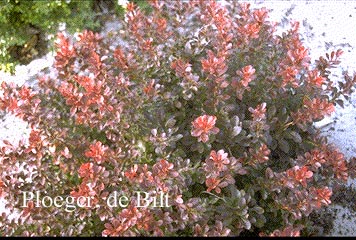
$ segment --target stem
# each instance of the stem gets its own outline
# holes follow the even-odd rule
[[[212,193],[205,191],[201,192],[204,193],[205,193],[213,196],[225,202],[226,204],[226,200],[225,199],[218,196]]]

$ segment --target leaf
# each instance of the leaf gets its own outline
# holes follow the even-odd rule
[[[340,89],[344,88],[344,83],[340,81],[337,83],[339,84],[339,88],[342,88]]]
[[[165,122],[165,127],[170,128],[174,127],[174,126],[176,122],[176,121],[173,116],[172,118],[168,119],[166,123]]]
[[[266,222],[266,217],[265,219],[264,215],[260,215],[256,217],[256,223],[255,221],[254,226],[256,226],[258,228],[262,228]]]
[[[186,42],[184,49],[186,53],[191,54],[192,52],[192,47],[189,40],[188,42],[187,40],[187,44]]]
[[[232,197],[237,199],[241,198],[241,194],[239,190],[237,189],[235,185],[229,185],[229,187],[230,193]]]
[[[279,140],[278,141],[279,144],[278,144],[281,150],[286,153],[289,153],[290,147],[289,148],[289,143],[285,140],[283,138]]]
[[[251,224],[254,224],[256,222],[256,218],[251,216],[249,216],[249,220]]]
[[[244,223],[244,228],[248,230],[251,228],[251,224],[250,221],[243,219],[242,219]]]
[[[235,126],[233,129],[232,133],[232,137],[233,137],[237,136],[241,131],[243,129],[239,126]]]
[[[11,142],[7,141],[9,140],[4,139],[3,142],[5,145],[9,145],[12,146]]]
[[[343,51],[340,49],[338,49],[336,53],[336,56],[339,57],[343,54]]]
[[[266,190],[262,189],[261,191],[261,195],[263,200],[266,200],[268,196],[268,194]]]
[[[299,133],[294,131],[290,131],[288,135],[287,134],[288,138],[289,138],[296,142],[296,143],[300,143],[302,142],[302,138]]]
[[[238,125],[240,121],[238,116],[237,115],[233,116],[233,117],[231,121],[232,124],[234,125]]]
[[[273,105],[272,105],[268,108],[267,112],[267,116],[270,118],[274,117],[276,113],[277,110],[275,106]]]
[[[256,213],[260,215],[264,213],[264,209],[258,206],[255,206],[253,209]]]
[[[203,143],[199,142],[196,147],[196,149],[199,153],[203,153],[204,151],[204,147]]]
[[[156,147],[155,149],[155,153],[158,155],[163,155],[163,152],[161,148],[160,147]]]
[[[344,108],[344,101],[340,99],[339,99],[335,101],[340,107]]]
[[[287,113],[287,111],[286,107],[283,107],[281,111],[281,113],[284,117]]]
[[[179,135],[172,136],[170,139],[170,141],[176,142],[182,138],[183,138],[183,135],[181,134],[177,134]]]

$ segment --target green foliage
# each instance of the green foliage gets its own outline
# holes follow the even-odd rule
[[[59,24],[65,23],[67,32],[72,33],[87,29],[94,31],[98,31],[100,27],[99,16],[103,14],[102,12],[95,10],[95,6],[100,1],[89,0],[85,1],[71,0],[37,1],[39,0],[2,0],[0,5],[0,70],[2,70],[13,73],[16,65],[20,63],[25,64],[35,57],[38,57],[48,51],[47,44],[48,46],[47,37],[50,35],[55,35],[58,30]],[[118,10],[121,8],[116,4],[117,9],[119,14],[124,12]],[[117,1],[105,1],[113,3]],[[115,11],[110,13],[115,15]]]

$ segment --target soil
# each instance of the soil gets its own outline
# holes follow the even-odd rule
[[[348,211],[352,212],[356,212],[356,205],[354,204],[356,201],[356,190],[352,186],[342,185],[334,185],[333,188],[333,194],[331,200],[333,204],[338,206],[340,206],[336,208],[324,208],[317,212],[313,212],[310,216],[310,220],[314,223],[313,226],[313,231],[310,235],[321,236],[328,236],[335,235],[335,228],[336,226],[334,223],[336,219],[341,217],[343,221],[351,221],[352,219],[351,214],[348,214]],[[340,207],[348,210],[343,213],[339,216],[338,212],[340,211]],[[344,235],[342,231],[336,231],[337,235]]]
[[[308,48],[312,60],[316,60],[321,56],[325,56],[325,53],[341,48],[344,52],[340,65],[335,73],[332,77],[336,80],[340,80],[340,75],[343,71],[347,71],[351,74],[356,71],[356,47],[355,43],[356,29],[356,23],[353,19],[356,15],[356,2],[352,1],[305,1],[295,0],[289,1],[267,0],[250,0],[251,5],[258,8],[265,7],[272,10],[269,15],[272,21],[287,23],[291,19],[301,22],[300,31],[302,40]],[[315,223],[310,234],[315,236],[356,236],[356,206],[355,202],[356,198],[356,188],[352,186],[356,181],[350,179],[348,183],[343,185],[334,185],[333,188],[332,204],[310,215],[310,219]],[[350,103],[346,103],[344,108],[336,106],[336,112],[332,115],[315,124],[320,130],[323,136],[328,137],[329,143],[335,144],[350,162],[356,154],[356,133],[355,129],[356,119],[356,94],[352,94]]]
[[[329,208],[324,208],[318,212],[314,212],[310,214],[309,219],[313,222],[312,231],[308,234],[311,236],[321,236],[330,235],[332,230],[334,226],[334,221],[336,217],[336,211]]]

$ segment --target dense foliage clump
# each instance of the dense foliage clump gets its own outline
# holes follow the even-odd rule
[[[85,29],[89,29],[93,31],[98,31],[103,20],[110,15],[119,15],[124,13],[123,8],[118,3],[118,1],[110,0],[88,0],[84,1],[72,0],[60,0],[48,1],[28,0],[24,1],[16,0],[2,0],[0,6],[0,70],[14,72],[16,64],[26,64],[35,58],[40,57],[46,53],[51,45],[49,39],[51,35],[56,34],[61,24],[65,24],[66,30],[71,33]]]
[[[7,202],[10,213],[18,211],[20,215],[18,222],[2,215],[0,228],[3,235],[143,235],[166,236],[285,235],[294,236],[307,233],[310,229],[309,214],[331,204],[333,183],[346,181],[353,172],[352,162],[346,161],[343,154],[318,135],[313,123],[332,113],[336,105],[352,92],[356,77],[346,75],[337,87],[329,78],[331,68],[337,66],[342,51],[338,50],[312,64],[298,33],[299,22],[291,22],[291,29],[280,36],[274,33],[278,25],[268,21],[268,9],[251,10],[249,4],[232,1],[223,6],[217,1],[150,1],[151,9],[144,12],[132,3],[128,5],[121,31],[110,37],[100,36],[90,31],[83,31],[75,40],[62,33],[58,34],[55,68],[57,77],[40,76],[36,87],[18,86],[2,83],[1,109],[14,114],[29,122],[32,129],[29,140],[14,144],[5,141],[0,153],[0,194]],[[35,199],[22,208],[24,190],[50,196],[70,196],[77,200],[83,197],[92,199],[86,207],[67,212],[65,208],[36,206]],[[115,194],[129,197],[128,205],[124,207],[107,204]],[[144,191],[151,196],[149,206],[141,207],[136,191]],[[153,207],[162,194],[168,197],[168,206]],[[20,165],[25,171],[15,170]]]

